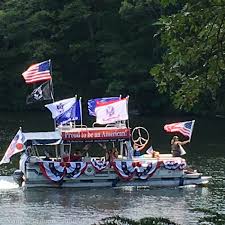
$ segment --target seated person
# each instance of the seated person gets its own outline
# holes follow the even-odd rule
[[[69,162],[70,161],[70,157],[68,153],[67,152],[63,152],[65,153],[62,155],[62,161],[65,162]]]
[[[75,151],[75,152],[72,156],[71,154],[70,161],[82,161],[82,156],[80,151]]]
[[[107,152],[106,150],[105,160],[107,161],[111,161],[112,153],[111,149],[110,151],[109,149]]]
[[[141,149],[139,148],[139,144],[138,146],[135,142],[133,148],[134,149],[133,154],[134,157],[137,157],[141,155],[140,153]]]
[[[52,161],[50,157],[50,154],[46,151],[43,153],[45,154],[45,158],[43,158],[43,161]]]
[[[114,147],[112,150],[112,159],[117,159],[119,154],[118,150],[116,150],[118,149]]]
[[[134,148],[134,156],[137,157],[141,155],[139,150],[135,150]]]

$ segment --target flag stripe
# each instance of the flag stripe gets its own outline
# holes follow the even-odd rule
[[[95,111],[96,105],[98,101],[99,104],[99,102],[103,103],[104,102],[108,102],[116,100],[118,100],[121,98],[119,97],[106,97],[102,98],[97,98],[88,100],[88,111],[90,116],[96,116]]]
[[[24,76],[25,81],[27,84],[31,84],[36,82],[43,81],[51,80],[50,67],[50,60],[48,61],[46,61],[32,65],[24,72],[22,74],[23,78]]]
[[[167,132],[173,133],[174,132],[178,132],[184,135],[184,136],[188,136],[190,138],[192,134],[193,127],[195,120],[193,120],[191,121],[181,122],[169,124],[167,124],[164,126],[164,130]]]

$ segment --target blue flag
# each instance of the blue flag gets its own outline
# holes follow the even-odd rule
[[[68,122],[77,120],[81,120],[81,104],[80,100],[76,100],[76,98],[68,98],[70,99],[66,99],[49,104],[45,105],[52,113],[52,118],[56,120],[57,125],[62,124],[64,124]]]
[[[97,98],[88,100],[88,111],[90,116],[96,116],[95,110],[96,106],[96,102],[100,102],[101,103],[113,101],[118,100],[121,98],[119,97],[106,97],[104,98]]]

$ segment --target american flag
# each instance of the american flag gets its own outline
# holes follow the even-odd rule
[[[44,81],[51,80],[50,68],[51,62],[50,60],[42,62],[41,62],[30,66],[26,71],[22,73],[22,75],[24,78],[26,83],[29,84],[35,83],[40,81]]]
[[[179,122],[177,123],[167,124],[164,126],[164,130],[167,132],[173,133],[174,132],[178,132],[184,135],[185,136],[189,136],[187,137],[191,138],[192,133],[195,121],[196,120],[192,120],[192,121]]]

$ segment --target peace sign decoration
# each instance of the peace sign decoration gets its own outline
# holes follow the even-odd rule
[[[135,127],[132,132],[132,140],[134,144],[134,149],[140,151],[146,146],[149,140],[149,134],[147,130],[143,127]]]

